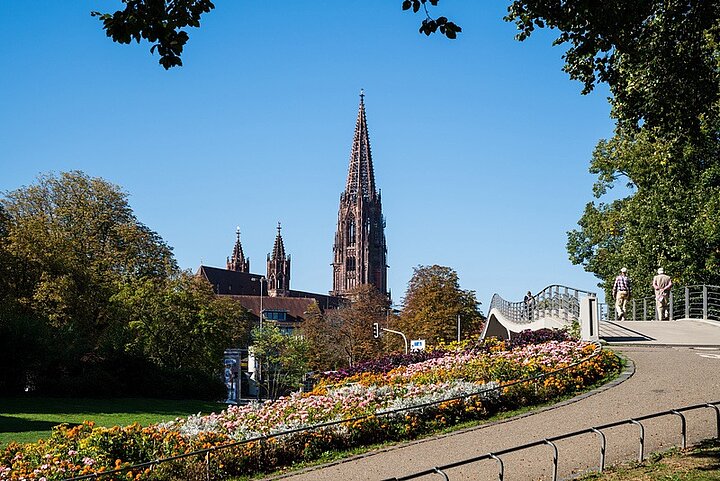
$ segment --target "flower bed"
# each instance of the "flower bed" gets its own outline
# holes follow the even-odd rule
[[[538,344],[517,342],[510,349],[504,342],[489,341],[455,349],[447,349],[412,358],[396,357],[395,368],[384,361],[368,364],[365,371],[350,371],[328,375],[310,393],[297,393],[279,400],[231,407],[220,413],[203,416],[198,415],[159,425],[100,428],[88,423],[76,427],[58,426],[48,440],[28,445],[10,444],[0,454],[0,480],[43,479],[47,481],[107,471],[232,443],[232,447],[214,451],[206,457],[204,453],[150,467],[138,468],[110,476],[116,479],[150,480],[207,478],[207,466],[213,479],[273,470],[299,461],[316,459],[324,453],[380,442],[411,439],[466,420],[482,419],[501,410],[545,402],[595,383],[619,369],[621,363],[613,353],[604,350],[594,354],[595,344],[554,338]]]

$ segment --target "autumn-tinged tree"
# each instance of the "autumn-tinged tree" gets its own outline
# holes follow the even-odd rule
[[[461,337],[465,338],[471,335],[480,333],[482,327],[483,317],[474,291],[461,289],[456,271],[449,267],[434,265],[416,267],[407,288],[399,321],[401,329],[405,334],[414,339],[424,339],[430,345],[442,340],[451,341],[457,339],[457,319],[460,315]]]
[[[317,303],[313,303],[305,314],[305,319],[302,324],[300,330],[301,334],[308,342],[308,360],[310,370],[318,372],[331,370],[335,370],[347,364],[344,352],[337,341],[338,337],[338,323],[333,321],[337,318],[331,315],[326,317],[321,311]]]
[[[373,323],[384,323],[389,302],[387,296],[381,293],[372,285],[366,284],[357,287],[350,295],[352,302],[328,316],[328,323],[345,360],[347,366],[351,366],[360,361],[375,358],[383,353],[383,345],[381,341],[373,338]]]

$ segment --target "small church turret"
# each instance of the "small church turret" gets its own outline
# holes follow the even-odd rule
[[[385,221],[382,212],[381,197],[376,188],[364,102],[364,92],[361,90],[359,107],[350,159],[346,188],[340,197],[337,230],[335,235],[333,269],[333,289],[331,295],[346,296],[356,287],[362,284],[372,284],[381,292],[387,295],[387,249],[384,231]]]
[[[240,229],[241,228],[237,227],[236,232],[236,242],[233,250],[232,257],[228,257],[226,265],[227,270],[235,271],[240,272],[249,272],[249,258],[245,259],[240,239]]]
[[[290,288],[290,268],[291,260],[289,255],[286,255],[284,244],[281,234],[281,225],[278,221],[277,232],[272,254],[267,254],[267,283],[269,296],[280,297],[287,295]]]

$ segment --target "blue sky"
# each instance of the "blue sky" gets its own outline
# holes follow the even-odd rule
[[[118,45],[108,39],[90,10],[115,11],[120,1],[2,0],[0,8],[0,192],[32,184],[39,173],[81,170],[122,186],[139,220],[160,234],[172,246],[181,267],[196,270],[200,263],[221,267],[232,250],[236,226],[240,226],[244,252],[251,260],[251,271],[263,273],[280,220],[286,249],[292,256],[291,288],[319,292],[331,290],[332,248],[339,198],[344,186],[361,87],[364,91],[377,184],[382,192],[388,247],[388,279],[395,303],[400,303],[415,266],[437,264],[456,268],[462,288],[475,290],[485,313],[493,292],[515,301],[552,283],[596,291],[597,278],[570,263],[565,248],[567,231],[574,228],[592,194],[588,164],[596,142],[613,134],[606,89],[582,97],[581,86],[561,71],[563,48],[551,47],[553,32],[540,32],[525,43],[514,41],[515,26],[502,20],[508,1],[443,0],[437,10],[464,28],[457,41],[418,34],[421,17],[401,10],[401,0],[367,0],[362,2],[217,0],[215,10],[203,18],[201,29],[192,29],[181,67],[166,72],[149,52],[149,44]]]

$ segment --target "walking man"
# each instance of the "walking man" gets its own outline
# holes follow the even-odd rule
[[[631,285],[630,280],[627,275],[627,270],[624,266],[620,271],[620,274],[616,277],[613,288],[613,297],[615,298],[616,320],[626,320],[626,310],[627,302],[631,294]]]
[[[658,320],[669,320],[668,299],[672,284],[671,278],[665,274],[663,268],[659,268],[656,276],[654,276],[652,285],[655,293],[656,301],[656,311]]]

